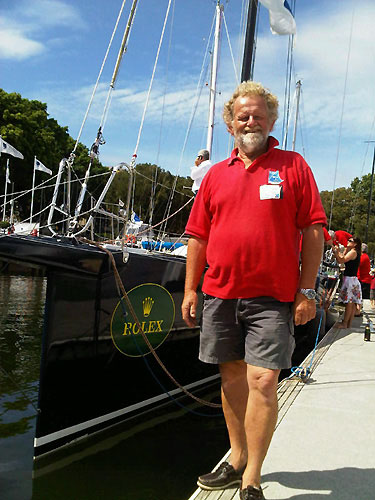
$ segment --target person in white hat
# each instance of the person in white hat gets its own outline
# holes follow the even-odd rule
[[[211,161],[209,159],[210,154],[208,150],[203,149],[198,152],[195,162],[195,166],[191,167],[191,174],[190,176],[193,180],[192,190],[195,195],[198,191],[201,183],[205,175],[208,171],[212,165]]]

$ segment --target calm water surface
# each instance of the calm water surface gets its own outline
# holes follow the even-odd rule
[[[190,413],[176,406],[167,417],[156,417],[143,424],[104,433],[71,449],[40,460],[33,466],[33,441],[35,428],[44,304],[46,283],[45,278],[25,276],[9,276],[0,274],[0,496],[1,500],[48,500],[55,499],[84,500],[88,499],[123,500],[187,500],[194,490],[197,475],[210,471],[229,448],[223,418],[206,417]]]

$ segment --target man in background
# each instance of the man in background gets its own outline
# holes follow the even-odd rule
[[[209,159],[210,154],[208,150],[203,149],[198,152],[197,157],[195,161],[195,166],[191,167],[191,173],[190,177],[194,180],[192,190],[195,195],[198,191],[204,177],[212,165],[211,161]]]
[[[327,229],[323,227],[324,237],[325,243],[329,245],[330,246],[336,246],[341,245],[347,248],[348,240],[353,237],[351,234],[346,231],[340,230],[335,231],[331,230],[327,231]]]
[[[370,274],[371,268],[371,264],[370,259],[368,255],[368,247],[366,243],[362,243],[362,253],[360,258],[360,262],[357,275],[361,285],[362,295],[362,299],[366,299],[370,299],[370,288],[373,276]],[[361,306],[359,305],[355,314],[355,316],[361,316]],[[363,300],[362,301],[362,307],[363,305]]]

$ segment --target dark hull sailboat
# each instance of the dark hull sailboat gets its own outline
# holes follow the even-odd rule
[[[124,336],[125,331],[115,332],[116,313],[122,315],[119,311],[120,297],[111,262],[107,254],[94,246],[55,238],[11,235],[0,238],[0,259],[46,269],[47,284],[35,444],[35,456],[39,455],[86,435],[127,419],[141,418],[152,410],[158,411],[173,399],[178,399],[185,394],[166,374],[150,352],[139,342],[141,353],[130,344],[137,335],[129,335],[130,349],[123,348],[116,340],[116,335]],[[154,335],[153,344],[159,357],[176,380],[190,391],[200,393],[218,383],[218,368],[205,365],[198,360],[198,331],[188,329],[182,320],[180,310],[183,294],[185,267],[185,259],[165,254],[151,254],[139,249],[128,248],[128,260],[124,264],[122,251],[113,252],[117,270],[127,291],[149,281],[152,275],[153,285],[167,291],[173,301],[174,319],[169,333],[161,328],[162,320],[168,321],[168,314],[158,311],[158,297],[154,297],[156,315],[147,328],[142,309],[138,319],[143,321],[144,331]],[[132,318],[125,318],[123,325],[132,324],[132,333],[139,334]],[[153,292],[149,285],[145,292],[148,298]]]

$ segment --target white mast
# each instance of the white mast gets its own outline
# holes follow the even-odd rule
[[[32,187],[32,195],[31,202],[30,217],[29,222],[32,223],[33,206],[34,198],[35,180],[35,168],[36,156],[34,156],[33,176]]]
[[[216,93],[217,75],[219,55],[219,50],[220,36],[223,7],[218,0],[216,8],[216,19],[214,41],[214,47],[212,59],[212,65],[210,87],[209,114],[208,126],[207,141],[206,149],[210,152],[210,156],[211,158],[211,153],[213,137],[213,133],[215,116],[215,105]]]
[[[9,158],[7,159],[6,174],[5,182],[4,197],[3,216],[2,220],[5,221],[6,206],[7,196],[7,186],[9,179]]]
[[[295,151],[296,136],[297,130],[297,126],[299,111],[300,94],[301,90],[301,81],[299,80],[296,84],[296,110],[294,126],[293,138],[292,147],[292,151]]]

